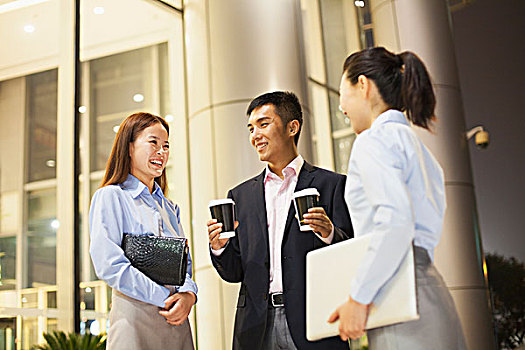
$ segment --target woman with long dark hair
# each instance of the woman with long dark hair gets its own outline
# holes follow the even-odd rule
[[[352,284],[349,300],[338,308],[331,316],[329,322],[340,320],[339,331],[342,339],[357,339],[364,334],[369,306],[380,289],[396,272],[412,244],[414,248],[419,319],[367,331],[370,349],[465,349],[464,338],[453,300],[433,262],[434,250],[440,239],[446,203],[443,172],[437,161],[411,128],[411,124],[428,130],[435,118],[434,113],[436,102],[429,75],[422,61],[414,54],[407,51],[398,55],[379,47],[363,50],[353,54],[346,59],[340,86],[340,105],[343,112],[350,118],[352,126],[358,135],[354,143],[349,163],[345,197],[354,227],[356,237],[366,234],[373,235],[365,258],[359,267],[357,276]]]
[[[97,276],[113,288],[108,337],[108,349],[194,349],[188,317],[191,308],[196,301],[197,287],[192,278],[191,257],[188,261],[185,283],[181,287],[159,285],[131,265],[121,247],[124,233],[135,234],[152,234],[158,236],[185,236],[181,225],[179,207],[165,197],[167,186],[165,167],[169,157],[168,125],[162,118],[148,113],[136,113],[127,117],[120,126],[116,136],[101,187],[95,193],[91,202],[89,222],[91,239],[90,252]]]

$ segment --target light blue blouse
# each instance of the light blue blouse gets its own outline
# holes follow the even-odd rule
[[[122,184],[105,186],[97,190],[92,199],[89,218],[90,236],[91,240],[90,253],[97,276],[113,288],[128,296],[144,302],[164,307],[164,301],[170,294],[170,289],[180,292],[192,291],[197,295],[197,287],[192,278],[192,261],[189,255],[185,284],[176,288],[172,286],[161,286],[154,282],[132,266],[121,248],[121,244],[124,233],[137,234],[153,234],[159,236],[174,236],[185,237],[180,221],[180,209],[164,196],[159,186],[155,183],[153,193],[150,193],[147,187],[133,175],[129,175],[127,179]]]
[[[354,143],[348,166],[349,171],[345,191],[345,199],[349,208],[356,238],[369,233],[373,235],[369,248],[351,288],[351,297],[360,303],[369,304],[380,289],[396,271],[413,241],[415,245],[425,248],[433,260],[434,249],[440,240],[445,208],[444,176],[440,165],[411,128],[403,113],[396,110],[388,110],[380,115],[373,123],[371,128],[358,135]]]

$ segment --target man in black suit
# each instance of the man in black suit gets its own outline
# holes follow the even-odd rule
[[[348,211],[344,199],[345,176],[309,165],[297,152],[297,144],[302,124],[302,111],[297,97],[292,93],[279,91],[261,95],[252,101],[247,111],[251,143],[255,148],[261,161],[266,162],[266,168],[262,173],[230,190],[227,195],[236,202],[236,235],[230,239],[219,239],[222,225],[213,219],[208,222],[208,229],[212,262],[220,276],[227,282],[241,283],[236,312],[233,345],[233,349],[348,349],[348,344],[335,337],[313,342],[306,340],[306,281],[306,254],[313,250],[354,236]],[[292,202],[293,193],[306,188],[316,188],[320,194],[320,206],[309,211],[305,218],[313,231],[300,231]],[[326,297],[331,297],[328,289]]]

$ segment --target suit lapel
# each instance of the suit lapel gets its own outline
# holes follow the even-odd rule
[[[314,167],[305,161],[299,175],[298,181],[296,185],[295,192],[302,190],[309,187],[315,177],[313,173]],[[295,216],[295,208],[293,202],[293,198],[291,204],[290,202],[290,206],[285,227],[284,231],[283,242],[289,230],[291,223]]]
[[[264,242],[268,242],[268,228],[266,210],[265,196],[264,187],[264,180],[265,170],[259,175],[260,176],[255,177],[252,183],[252,192],[254,196],[255,210],[255,214],[258,218],[261,230],[261,231],[265,236]]]

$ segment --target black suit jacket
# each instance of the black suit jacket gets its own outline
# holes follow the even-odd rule
[[[269,284],[269,241],[264,190],[264,172],[229,191],[228,196],[236,202],[236,217],[239,222],[235,237],[231,238],[223,253],[219,256],[211,255],[212,262],[217,271],[226,282],[241,283],[235,320],[233,348],[255,350],[261,348],[266,327]],[[292,338],[298,349],[348,349],[348,343],[342,341],[337,337],[328,338],[320,341],[310,342],[306,340],[306,281],[306,254],[310,251],[327,245],[311,231],[300,231],[295,215],[295,209],[292,202],[287,218],[282,244],[282,271],[285,311]],[[334,236],[333,243],[353,237],[353,231],[348,210],[344,200],[345,176],[313,166],[305,162],[300,172],[295,191],[311,187],[317,188],[320,194],[320,204],[325,210],[334,225]],[[327,297],[331,297],[328,290]]]

